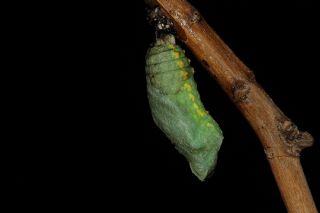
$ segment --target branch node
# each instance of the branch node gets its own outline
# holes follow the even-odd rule
[[[270,159],[275,157],[274,151],[270,148],[264,148],[264,152],[265,152],[267,158]]]
[[[191,23],[196,23],[200,22],[202,18],[200,13],[195,9],[194,8],[191,16]]]
[[[248,103],[248,95],[250,92],[250,88],[248,84],[248,83],[243,80],[235,80],[232,84],[232,89],[233,99],[235,103]]]
[[[247,76],[249,81],[253,83],[257,83],[256,82],[255,74],[253,73],[254,72],[248,69],[247,70]]]

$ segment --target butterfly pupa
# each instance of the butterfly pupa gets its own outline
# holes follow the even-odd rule
[[[175,146],[178,151],[188,160],[192,172],[202,181],[212,172],[216,164],[218,152],[220,148],[223,138],[222,132],[218,125],[205,109],[201,101],[193,75],[194,71],[180,46],[176,45],[174,36],[169,34],[157,39],[153,46],[148,51],[146,57],[146,75],[148,99],[152,114],[153,119],[156,124],[166,135]]]

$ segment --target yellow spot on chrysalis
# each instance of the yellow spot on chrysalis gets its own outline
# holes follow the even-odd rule
[[[183,68],[184,66],[184,65],[183,61],[179,60],[177,63],[177,64],[179,68]]]
[[[179,58],[180,55],[179,52],[175,52],[174,53],[173,52],[174,56],[175,59]]]
[[[168,44],[168,48],[174,48],[174,45],[172,44]]]
[[[202,117],[206,115],[206,114],[203,110],[199,109],[196,109],[198,115],[200,115]]]
[[[189,83],[185,83],[184,86],[185,89],[189,91],[193,90],[192,89],[192,87]]]
[[[199,105],[195,103],[193,103],[193,107],[195,108],[197,114],[202,117],[206,115],[207,113],[199,107]]]
[[[206,123],[206,126],[208,127],[212,127],[214,126],[210,123]]]
[[[189,96],[193,103],[195,100],[195,96],[193,94],[189,93]]]
[[[183,80],[187,80],[188,78],[188,72],[184,71],[181,71],[181,73]]]

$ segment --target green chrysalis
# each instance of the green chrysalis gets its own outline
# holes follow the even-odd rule
[[[173,35],[167,35],[157,39],[153,47],[148,50],[146,58],[146,73],[148,98],[153,118],[157,126],[162,130],[175,146],[178,151],[185,156],[189,163],[193,173],[202,181],[212,172],[216,164],[218,151],[219,151],[223,138],[222,132],[217,124],[205,109],[201,101],[193,75],[194,71],[185,55],[183,50],[176,44]]]

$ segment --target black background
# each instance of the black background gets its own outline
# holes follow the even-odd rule
[[[37,70],[36,75],[32,72],[17,74],[16,79],[24,83],[16,92],[12,125],[22,131],[12,133],[11,139],[14,143],[13,171],[15,186],[12,191],[19,199],[18,206],[35,192],[44,204],[48,203],[47,208],[55,207],[61,203],[79,207],[86,206],[103,206],[107,209],[116,201],[121,202],[115,207],[154,211],[163,208],[169,211],[172,207],[188,210],[224,212],[286,212],[261,145],[253,130],[221,89],[187,49],[186,53],[196,71],[195,77],[202,100],[206,108],[219,124],[225,136],[214,175],[203,184],[192,174],[187,163],[161,131],[154,124],[148,104],[144,68],[145,53],[154,39],[153,29],[146,21],[146,6],[143,1],[129,1],[114,5],[90,5],[79,3],[72,5],[56,5],[58,9],[50,13],[51,18],[32,27],[28,21],[20,20],[17,29],[26,36],[17,35],[17,51],[25,56],[16,67],[26,70]],[[301,130],[309,131],[315,138],[314,146],[303,151],[301,159],[305,174],[318,207],[320,203],[320,175],[319,170],[320,146],[318,71],[319,50],[318,16],[319,10],[314,1],[273,1],[225,0],[221,1],[190,1],[200,12],[206,20],[244,63],[254,71],[257,80],[287,116],[293,120]],[[49,9],[42,15],[30,18],[38,21]],[[36,58],[29,54],[30,49],[34,50]],[[31,78],[31,82],[25,83],[25,77]],[[87,203],[94,199],[94,205]]]

